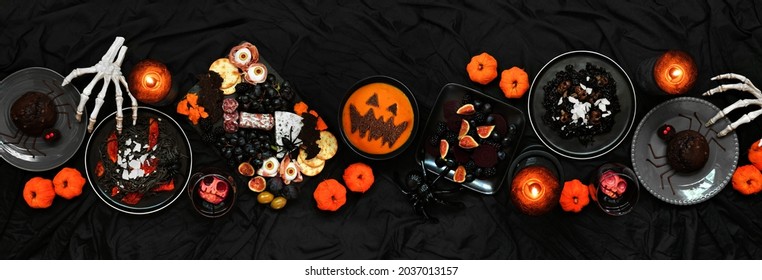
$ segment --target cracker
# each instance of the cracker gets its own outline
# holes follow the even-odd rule
[[[241,74],[236,66],[230,62],[228,58],[220,58],[213,62],[208,70],[218,73],[223,79],[220,89],[227,93],[226,89],[232,88],[241,81]]]
[[[299,162],[300,166],[302,166],[306,165],[312,167],[317,167],[324,164],[326,160],[323,160],[317,157],[315,157],[311,159],[307,159],[307,152],[304,150],[300,150],[297,160]]]
[[[333,134],[327,131],[320,131],[320,138],[317,143],[321,150],[316,157],[323,160],[327,160],[333,157],[336,153],[338,148],[336,139]]]
[[[325,161],[322,162],[324,163],[316,167],[313,167],[306,164],[302,164],[298,158],[297,162],[299,165],[301,173],[305,176],[311,176],[309,177],[315,176],[322,172],[322,171],[325,166]]]

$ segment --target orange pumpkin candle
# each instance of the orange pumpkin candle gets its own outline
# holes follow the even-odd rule
[[[513,204],[519,208],[522,212],[531,215],[539,215],[549,212],[558,203],[560,195],[560,186],[558,180],[551,170],[546,167],[538,165],[533,165],[520,170],[513,179],[511,192]]]
[[[128,83],[131,93],[135,96],[138,101],[152,105],[159,105],[165,102],[170,94],[172,87],[172,80],[171,73],[164,64],[158,61],[150,59],[145,59],[136,64],[129,76]]]
[[[653,72],[653,78],[660,89],[670,95],[681,94],[685,93],[692,88],[696,80],[698,70],[693,58],[686,52],[674,50],[669,50],[658,58],[654,65]]]

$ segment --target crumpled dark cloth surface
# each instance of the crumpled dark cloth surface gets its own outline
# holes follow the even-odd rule
[[[0,10],[0,79],[26,67],[45,66],[65,75],[74,68],[95,65],[116,36],[124,36],[129,49],[122,69],[126,74],[140,59],[153,58],[167,63],[183,93],[197,82],[194,77],[241,40],[254,43],[268,63],[296,86],[302,98],[324,117],[334,134],[338,135],[337,111],[345,91],[356,81],[370,75],[388,75],[403,81],[415,94],[424,120],[443,85],[452,82],[464,84],[501,97],[496,81],[484,88],[469,81],[464,67],[472,56],[485,51],[498,58],[500,70],[519,65],[533,77],[547,61],[562,53],[580,49],[596,51],[615,59],[633,79],[640,63],[669,49],[683,49],[693,54],[699,67],[698,81],[688,96],[695,96],[719,84],[708,79],[726,71],[742,74],[762,86],[762,6],[752,1],[558,1],[552,4],[545,1],[286,1],[206,1],[200,3],[181,1],[127,1],[120,3],[77,1],[4,1]],[[416,166],[411,149],[398,158],[382,162],[363,160],[340,142],[339,153],[319,176],[307,180],[301,187],[300,197],[276,212],[257,204],[255,195],[243,189],[234,210],[222,218],[210,219],[196,215],[185,195],[161,212],[144,216],[125,215],[110,208],[86,185],[83,195],[69,201],[57,197],[51,209],[31,210],[20,195],[25,182],[33,176],[53,177],[58,169],[39,173],[25,172],[0,160],[0,259],[566,259],[762,259],[762,195],[742,196],[728,185],[714,198],[693,206],[676,206],[660,201],[643,189],[635,211],[621,217],[610,217],[592,204],[576,215],[557,209],[544,216],[532,217],[519,213],[511,203],[506,185],[491,197],[464,190],[454,198],[466,205],[462,210],[430,209],[440,223],[424,223],[392,180]],[[340,178],[345,166],[358,160],[370,164],[376,172],[376,183],[367,194],[349,194],[346,205],[334,213],[318,211],[311,194],[318,182],[328,178]],[[624,143],[604,157],[586,161],[561,160],[568,180],[585,176],[604,161],[630,164],[630,134]],[[222,158],[205,145],[187,122],[182,122],[194,149],[195,166],[224,165]],[[741,151],[739,165],[748,164],[746,149],[761,136],[759,119],[738,129]],[[666,97],[650,97],[638,88],[637,120]],[[750,94],[730,92],[706,99],[722,108]],[[540,143],[529,126],[520,141],[522,147]],[[84,144],[67,165],[83,170]],[[112,91],[107,98],[100,119],[115,109]],[[526,112],[526,97],[508,102]],[[82,90],[92,76],[76,79],[73,84]],[[757,107],[730,113],[733,120]],[[160,109],[181,120],[171,105]]]

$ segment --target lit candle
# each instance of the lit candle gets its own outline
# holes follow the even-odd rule
[[[697,73],[697,66],[690,55],[682,51],[671,50],[666,52],[658,58],[653,67],[653,78],[660,89],[668,94],[682,94],[690,90],[696,81]]]
[[[543,214],[551,210],[558,202],[560,195],[560,186],[558,180],[550,169],[543,166],[536,165],[526,167],[520,170],[513,179],[512,186],[512,202],[523,212],[530,215],[538,215]]]
[[[135,96],[138,101],[153,105],[158,105],[167,99],[172,87],[172,79],[171,74],[167,68],[163,63],[149,59],[145,59],[136,64],[129,75],[128,82],[131,93]]]

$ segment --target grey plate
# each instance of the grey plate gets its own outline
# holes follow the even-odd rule
[[[10,75],[0,82],[0,134],[0,156],[14,166],[29,171],[46,171],[60,166],[70,159],[77,151],[84,139],[86,132],[86,126],[84,122],[77,122],[75,118],[76,108],[80,99],[80,92],[72,85],[61,87],[63,77],[58,73],[50,69],[39,67],[33,67],[20,70]],[[30,91],[35,91],[43,93],[51,92],[51,98],[59,94],[64,93],[53,100],[59,111],[65,113],[59,115],[54,127],[60,131],[62,136],[58,142],[51,144],[45,143],[41,137],[28,137],[19,131],[16,137],[10,137],[17,133],[16,125],[12,123],[10,116],[10,109],[14,102],[22,95]],[[42,153],[32,150],[32,145]],[[82,116],[87,116],[87,109]],[[25,147],[30,148],[30,152]]]
[[[687,205],[699,203],[709,199],[721,191],[730,180],[736,168],[739,154],[738,136],[733,132],[723,138],[718,138],[715,132],[703,126],[705,122],[721,110],[706,100],[690,97],[682,97],[669,100],[659,105],[647,113],[636,129],[632,142],[631,157],[634,171],[645,189],[661,200],[675,205]],[[664,173],[672,169],[667,165],[658,168],[646,160],[651,159],[656,164],[666,163],[666,159],[655,159],[647,145],[651,144],[656,155],[661,156],[666,154],[666,143],[658,137],[657,130],[666,123],[672,125],[676,131],[681,131],[689,128],[698,131],[702,134],[709,133],[705,136],[709,142],[710,151],[708,160],[702,169],[688,173],[672,175],[671,182],[675,192],[673,195],[667,176],[671,173]],[[730,124],[728,118],[722,118],[710,128],[718,131]],[[693,117],[694,112],[699,116],[700,122]],[[692,120],[680,116],[679,113],[694,119]],[[716,139],[723,149],[714,142],[712,138]]]
[[[159,141],[165,137],[171,137],[177,144],[182,159],[180,163],[180,170],[174,178],[175,190],[157,193],[150,196],[146,195],[136,205],[128,205],[112,198],[109,193],[111,186],[100,186],[92,173],[100,159],[99,147],[105,143],[110,135],[115,129],[115,112],[104,118],[97,126],[89,138],[85,153],[85,161],[86,175],[91,186],[98,197],[111,207],[124,213],[140,215],[153,213],[165,208],[171,204],[182,195],[189,181],[192,168],[192,150],[186,134],[175,120],[161,111],[147,107],[138,107],[138,119],[158,118],[168,122],[173,129],[172,131],[160,132]],[[132,110],[128,107],[123,109],[125,116],[129,116]],[[132,127],[132,121],[124,121],[124,128]]]
[[[591,159],[604,155],[618,146],[624,140],[634,124],[636,103],[635,91],[629,77],[619,65],[611,59],[599,53],[590,51],[572,51],[560,55],[554,58],[543,67],[534,79],[529,92],[528,105],[528,112],[530,124],[542,143],[555,153],[568,158],[582,160]],[[546,111],[542,103],[544,94],[543,87],[554,78],[557,72],[564,71],[566,65],[574,65],[575,69],[584,69],[587,62],[606,69],[617,83],[617,90],[621,111],[614,116],[615,123],[610,131],[594,136],[594,142],[584,146],[576,137],[567,139],[562,138],[559,133],[543,123],[543,117]]]

